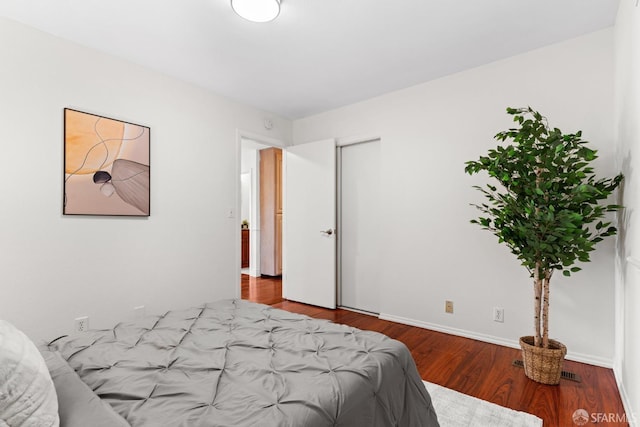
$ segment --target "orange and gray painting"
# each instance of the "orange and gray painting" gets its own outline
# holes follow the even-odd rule
[[[64,214],[97,215],[117,215],[148,216],[150,206],[149,197],[150,189],[149,128],[77,111],[65,108],[65,163]]]

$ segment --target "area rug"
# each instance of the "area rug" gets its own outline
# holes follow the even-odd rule
[[[435,384],[423,381],[431,397],[441,427],[542,427],[542,419],[533,415],[503,407]]]

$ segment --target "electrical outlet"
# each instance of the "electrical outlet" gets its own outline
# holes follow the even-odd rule
[[[453,314],[454,311],[453,306],[453,301],[451,301],[447,300],[446,302],[445,300],[445,312],[448,313]]]
[[[493,320],[496,322],[504,323],[504,309],[499,307],[494,307],[493,310]]]
[[[136,320],[137,320],[141,319],[145,317],[145,306],[143,305],[132,308],[134,309],[134,316]]]
[[[84,317],[79,317],[75,319],[75,330],[78,332],[83,332],[88,330],[89,328],[89,317],[87,316],[82,316]]]

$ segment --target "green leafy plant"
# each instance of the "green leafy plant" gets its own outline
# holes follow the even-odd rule
[[[465,172],[472,174],[484,171],[500,185],[473,186],[483,194],[488,203],[474,205],[483,215],[471,221],[496,235],[500,243],[505,243],[528,270],[534,282],[535,300],[534,323],[535,327],[534,346],[549,348],[548,326],[549,284],[554,271],[559,269],[566,277],[580,270],[576,262],[588,262],[596,244],[617,231],[610,223],[602,220],[607,212],[619,210],[622,206],[603,203],[621,183],[623,175],[612,178],[596,179],[590,163],[597,158],[596,151],[587,147],[587,142],[581,139],[581,131],[574,134],[563,134],[559,128],[550,128],[546,118],[536,111],[528,107],[507,109],[519,126],[499,133],[494,137],[499,141],[513,140],[511,144],[493,149],[476,161],[466,162]]]

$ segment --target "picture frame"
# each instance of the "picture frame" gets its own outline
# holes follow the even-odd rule
[[[69,108],[64,108],[64,160],[63,215],[137,216],[150,217],[150,131],[149,127]]]

